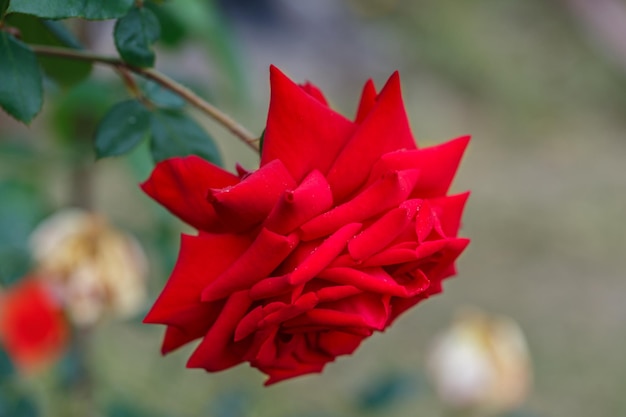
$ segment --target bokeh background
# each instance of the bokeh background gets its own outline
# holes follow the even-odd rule
[[[394,69],[400,71],[407,110],[419,144],[430,145],[469,133],[474,136],[454,184],[454,191],[472,190],[462,233],[473,241],[459,261],[459,276],[446,282],[445,292],[405,314],[391,329],[368,340],[352,357],[342,357],[322,373],[262,388],[263,376],[245,365],[216,375],[183,368],[191,347],[162,358],[158,352],[162,328],[140,324],[141,317],[128,321],[107,320],[92,330],[87,355],[94,402],[102,411],[93,415],[310,417],[325,416],[439,416],[442,408],[425,379],[424,362],[433,337],[450,323],[458,309],[468,305],[514,318],[525,331],[533,360],[534,388],[518,415],[583,417],[626,415],[626,302],[626,163],[626,3],[622,0],[318,0],[180,1],[190,6],[165,28],[169,40],[157,45],[157,68],[190,86],[259,135],[263,130],[269,97],[268,66],[274,63],[296,81],[311,80],[324,91],[334,107],[352,117],[363,84],[370,76],[380,88]],[[179,232],[189,230],[142,194],[136,185],[148,176],[152,164],[144,146],[127,156],[95,162],[90,143],[95,124],[110,104],[126,96],[122,84],[108,68],[97,68],[88,81],[68,91],[47,83],[45,111],[28,128],[0,114],[0,240],[4,245],[1,261],[5,277],[27,270],[28,254],[23,252],[30,232],[43,217],[64,207],[82,205],[101,211],[119,228],[135,235],[147,251],[150,263],[148,308],[167,278],[176,257]],[[65,416],[56,376],[72,373],[68,360],[42,374],[24,376],[20,382],[34,395],[45,416]],[[258,156],[200,114],[198,119],[216,139],[229,169],[236,162],[254,169]],[[116,53],[111,39],[112,22],[72,23],[89,48],[105,54]]]

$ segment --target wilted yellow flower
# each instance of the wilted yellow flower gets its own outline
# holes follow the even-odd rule
[[[147,262],[143,251],[136,240],[129,235],[114,228],[100,215],[77,209],[67,209],[54,214],[39,225],[31,236],[31,247],[39,276],[51,281],[65,305],[72,321],[79,326],[91,325],[108,313],[123,318],[131,316],[139,312],[144,305],[146,289]]]
[[[493,415],[516,409],[524,402],[530,388],[532,376],[531,365],[526,340],[519,326],[511,318],[496,316],[489,316],[477,310],[463,312],[450,328],[437,337],[428,356],[428,370],[437,393],[446,406],[456,409],[463,409],[481,416]]]

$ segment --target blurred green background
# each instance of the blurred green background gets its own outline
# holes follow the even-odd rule
[[[233,1],[211,2],[175,0],[168,3],[177,21],[167,26],[167,39],[157,44],[157,68],[190,86],[259,135],[263,131],[269,97],[268,66],[273,63],[295,80],[317,83],[337,110],[352,117],[363,83],[372,76],[379,89],[394,70],[400,71],[407,110],[419,145],[430,145],[468,133],[474,136],[453,187],[455,191],[472,190],[462,233],[473,241],[459,262],[459,276],[447,282],[444,293],[410,311],[387,332],[373,336],[351,357],[342,357],[322,373],[262,388],[263,376],[245,365],[216,375],[183,368],[191,347],[162,358],[158,350],[163,329],[134,322],[108,322],[95,329],[88,360],[93,373],[96,403],[110,415],[254,417],[437,416],[440,408],[424,378],[424,356],[434,335],[448,324],[458,308],[470,304],[515,318],[527,334],[534,365],[534,389],[523,409],[526,416],[626,416],[626,302],[626,220],[626,2],[619,0],[471,0]],[[29,128],[0,113],[0,237],[3,274],[14,277],[27,268],[25,242],[34,225],[47,214],[72,204],[86,204],[108,215],[116,225],[137,235],[151,258],[150,291],[153,300],[164,283],[176,257],[178,233],[187,229],[143,195],[136,184],[146,178],[152,165],[145,146],[128,156],[95,162],[91,142],[94,126],[111,104],[126,97],[122,84],[108,68],[97,68],[87,82],[67,89],[46,81],[46,107]],[[229,169],[237,162],[254,169],[257,156],[204,116],[196,117],[216,139]],[[47,416],[61,415],[52,375],[27,377],[22,381]],[[70,22],[90,49],[114,55],[110,21],[90,23]]]

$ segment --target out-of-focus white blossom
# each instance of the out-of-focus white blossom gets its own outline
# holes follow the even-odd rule
[[[67,209],[54,214],[39,225],[31,236],[31,247],[36,264],[38,275],[51,282],[66,306],[70,318],[78,326],[92,325],[107,313],[125,319],[137,313],[145,306],[147,263],[144,252],[133,237],[114,228],[100,215],[77,209]]]
[[[524,402],[530,388],[532,376],[531,364],[526,341],[522,331],[515,321],[507,317],[489,316],[477,310],[463,312],[449,329],[440,334],[435,340],[428,356],[428,370],[437,393],[444,404],[450,408],[470,411],[475,415],[488,416],[516,409]]]

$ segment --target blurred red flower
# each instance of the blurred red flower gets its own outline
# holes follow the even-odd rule
[[[44,284],[35,278],[28,277],[9,289],[0,296],[0,341],[9,356],[18,368],[28,371],[55,360],[63,351],[67,345],[69,331],[67,323],[60,306]]]
[[[168,282],[144,322],[167,325],[162,352],[167,353],[195,339],[203,338],[188,362],[188,367],[219,371],[246,361],[270,376],[266,385],[303,374],[318,372],[338,355],[351,354],[364,338],[389,326],[402,312],[426,298],[441,291],[441,280],[455,274],[454,262],[470,241],[457,237],[460,219],[468,193],[445,196],[470,137],[462,137],[435,147],[416,149],[401,97],[399,74],[394,73],[378,95],[371,80],[366,83],[354,123],[329,108],[320,90],[309,83],[299,87],[273,66],[271,70],[272,93],[259,170],[236,176],[195,156],[175,158],[159,163],[142,188],[149,195],[200,232],[195,236],[183,235],[178,262]]]

